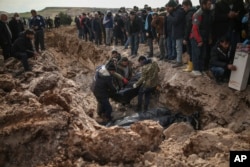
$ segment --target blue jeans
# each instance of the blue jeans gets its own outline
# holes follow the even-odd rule
[[[111,44],[111,40],[113,37],[113,32],[112,34],[113,30],[112,28],[105,28],[106,36],[106,45],[110,45]]]
[[[131,49],[131,55],[137,55],[137,53],[139,45],[139,37],[138,33],[132,33],[130,37],[131,41],[130,39]]]
[[[131,39],[130,35],[127,39],[127,40],[124,47],[127,49],[129,45],[131,43]]]
[[[168,54],[167,58],[170,60],[172,60],[176,59],[177,54],[176,49],[176,40],[174,39],[170,36],[168,36],[167,39],[167,56]]]
[[[143,45],[146,41],[146,33],[143,31],[141,31],[140,34],[140,43],[143,43]]]
[[[211,67],[210,69],[212,72],[214,76],[214,77],[218,79],[218,78],[223,77],[224,73],[225,73],[225,69],[221,67]]]
[[[183,47],[183,39],[182,38],[180,39],[176,39],[176,49],[177,57],[176,61],[179,63],[182,63],[182,59]]]

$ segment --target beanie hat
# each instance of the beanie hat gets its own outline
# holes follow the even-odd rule
[[[117,50],[113,49],[111,53],[114,54],[114,53],[118,53]]]
[[[128,58],[127,57],[123,57],[122,56],[121,61],[128,61]]]
[[[111,63],[111,65],[110,63],[107,67],[107,70],[112,71],[110,70],[116,71],[116,69],[115,65]]]
[[[145,56],[141,56],[138,58],[138,62],[143,61],[147,59]]]
[[[176,1],[174,0],[169,0],[169,1],[166,5],[166,6],[171,7],[176,7],[178,5]]]

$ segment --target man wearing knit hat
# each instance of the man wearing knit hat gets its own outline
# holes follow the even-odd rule
[[[166,6],[175,8],[178,4],[175,0],[169,0],[169,1]]]
[[[94,95],[96,98],[98,103],[98,107],[97,109],[98,115],[102,117],[106,123],[112,120],[111,114],[112,112],[112,107],[109,101],[109,98],[113,96],[116,92],[116,89],[113,84],[113,79],[112,74],[115,73],[116,69],[116,67],[112,64],[111,64],[107,66],[104,65],[97,69],[94,79],[93,90]]]

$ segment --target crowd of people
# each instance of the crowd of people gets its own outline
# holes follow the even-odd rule
[[[130,57],[134,58],[138,56],[138,61],[142,67],[142,74],[140,79],[131,86],[134,88],[140,87],[138,98],[137,111],[142,110],[142,97],[145,95],[144,110],[148,109],[150,99],[150,95],[156,86],[159,69],[158,65],[151,58],[156,57],[160,60],[172,64],[172,68],[183,67],[182,56],[184,52],[188,52],[189,58],[187,68],[182,70],[186,72],[190,72],[195,76],[213,76],[218,83],[228,81],[231,72],[238,69],[233,63],[237,43],[247,44],[250,40],[250,22],[249,18],[250,6],[249,0],[207,0],[200,0],[199,5],[194,7],[191,0],[183,0],[181,4],[176,0],[169,0],[165,5],[165,7],[154,9],[145,4],[141,10],[136,5],[128,12],[123,6],[115,13],[108,9],[105,13],[98,11],[90,13],[83,13],[74,19],[78,32],[78,38],[87,41],[93,41],[97,46],[105,44],[107,46],[116,45],[120,45],[127,49],[130,47]],[[21,60],[26,71],[31,70],[27,60],[41,51],[45,51],[44,40],[44,28],[51,25],[53,21],[49,18],[45,19],[34,10],[31,10],[32,17],[29,21],[29,29],[24,31],[24,26],[17,12],[9,22],[6,14],[1,14],[0,25],[0,45],[3,51],[4,59],[10,58],[11,54]],[[111,119],[112,108],[109,102],[109,98],[118,90],[120,90],[126,86],[132,77],[132,70],[131,66],[132,62],[126,57],[121,56],[117,51],[112,51],[112,58],[104,65],[98,68],[95,75],[96,83],[93,88],[94,94],[96,97],[99,105],[100,111],[106,113],[106,118]],[[148,48],[148,52],[141,56],[138,55],[139,44],[145,44]],[[155,55],[154,45],[159,45],[160,55]],[[60,19],[55,19],[55,25],[60,27]],[[35,48],[31,47],[33,37]],[[113,85],[114,77],[117,83]]]
[[[78,38],[91,41],[98,45],[104,44],[110,46],[112,44],[116,45],[121,44],[126,50],[130,45],[130,55],[134,57],[138,56],[138,52],[139,44],[143,43],[148,46],[148,50],[147,57],[157,57],[161,60],[171,63],[173,68],[179,67],[183,66],[182,59],[183,52],[187,52],[189,55],[188,67],[183,71],[190,72],[196,76],[209,75],[213,74],[217,81],[222,81],[228,78],[231,70],[236,70],[236,67],[232,65],[237,43],[240,43],[249,38],[249,23],[248,19],[249,15],[249,1],[243,2],[243,0],[200,0],[200,5],[194,7],[191,0],[183,0],[182,4],[178,4],[178,0],[169,0],[164,8],[153,9],[146,4],[142,10],[135,6],[129,13],[125,8],[120,8],[116,14],[109,10],[104,14],[99,11],[80,15],[74,18],[78,31]],[[160,54],[155,56],[153,45],[159,44]],[[226,57],[221,59],[220,55],[211,52],[219,53],[214,48],[219,49],[220,53]],[[228,47],[222,47],[223,42],[228,43]]]
[[[165,6],[165,8],[158,11],[153,10],[146,4],[143,9],[139,10],[136,7],[128,13],[124,13],[119,11],[114,16],[109,9],[105,15],[95,12],[95,19],[99,26],[97,38],[95,29],[92,29],[93,39],[97,45],[104,43],[109,46],[112,41],[114,45],[121,44],[126,50],[130,45],[130,54],[131,58],[138,56],[139,43],[146,43],[148,47],[148,53],[144,56],[140,56],[138,60],[142,66],[147,65],[147,68],[142,68],[142,75],[138,82],[133,84],[133,88],[141,86],[138,95],[137,111],[143,111],[147,111],[152,91],[156,88],[159,69],[157,64],[152,68],[153,64],[150,59],[153,57],[158,57],[160,61],[164,61],[172,64],[172,68],[183,66],[182,59],[183,53],[187,52],[189,56],[188,65],[183,71],[192,73],[195,77],[204,76],[213,77],[217,83],[228,82],[230,76],[230,72],[238,69],[233,63],[237,43],[243,43],[245,46],[249,41],[250,33],[250,27],[249,12],[250,6],[249,1],[243,2],[243,0],[222,0],[218,1],[212,0],[200,0],[200,6],[193,7],[191,0],[183,0],[181,5],[175,0],[169,0]],[[105,107],[98,111],[109,113],[107,117],[110,120],[112,109],[108,101],[108,97],[113,97],[109,93],[109,89],[103,85],[102,90],[106,90],[105,105],[103,106],[101,101],[94,92],[98,100],[99,106]],[[88,19],[90,28],[94,25],[91,18],[85,15],[75,18],[79,25],[78,31],[82,36],[78,38],[86,37],[87,33],[81,33],[85,28],[85,23],[81,21]],[[112,71],[111,76],[125,80],[129,82],[130,80],[120,73],[121,77],[116,77],[117,70],[117,66],[112,64]],[[160,55],[154,55],[153,44],[159,45]],[[151,83],[150,87],[146,86],[148,78]],[[107,71],[111,70],[106,63]],[[144,104],[142,101],[144,94]],[[110,107],[105,108],[106,104]]]
[[[28,58],[34,57],[38,55],[45,50],[44,37],[44,32],[45,28],[51,28],[53,24],[53,20],[49,18],[45,18],[38,14],[36,10],[31,10],[31,17],[28,21],[28,29],[26,26],[26,19],[21,19],[18,13],[14,13],[13,17],[9,20],[7,14],[1,14],[0,23],[0,44],[3,54],[5,61],[10,57],[14,57],[21,60],[25,71],[29,71],[32,69],[28,63]],[[58,15],[56,15],[54,23],[56,28],[60,26],[60,19]],[[34,45],[33,43],[34,40]]]

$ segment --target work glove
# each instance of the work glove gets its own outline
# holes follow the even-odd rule
[[[122,79],[122,80],[125,85],[129,84],[128,83],[128,80],[125,78]]]
[[[136,88],[138,86],[135,84],[133,84],[133,88]]]
[[[248,18],[249,17],[245,16],[241,19],[243,20],[241,21],[243,24],[248,22]]]

